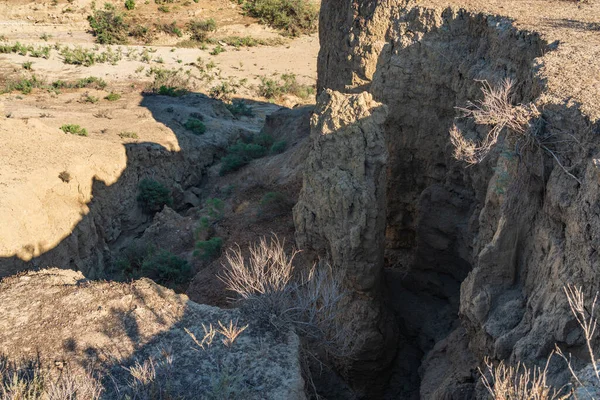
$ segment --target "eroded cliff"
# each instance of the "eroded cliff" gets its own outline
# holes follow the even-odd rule
[[[369,91],[374,99],[390,108],[384,127],[388,150],[384,279],[391,295],[383,301],[397,315],[401,338],[387,395],[391,398],[469,398],[476,396],[477,366],[485,358],[543,364],[555,344],[575,352],[583,343],[561,289],[565,283],[581,284],[591,293],[597,281],[598,216],[597,155],[598,109],[593,100],[598,91],[598,67],[589,62],[599,51],[598,40],[592,37],[599,5],[551,7],[548,2],[509,3],[365,1],[350,2],[327,0],[322,5],[318,88],[349,92]],[[470,168],[454,159],[448,132],[459,115],[456,108],[481,98],[481,81],[498,84],[507,77],[514,82],[513,103],[535,103],[542,115],[537,121],[545,135],[554,139],[552,151],[520,148],[508,140],[501,140],[494,151],[484,162]],[[469,137],[482,137],[490,128],[461,120]],[[550,373],[557,382],[564,381],[564,366],[557,361],[550,364]],[[420,383],[420,393],[409,388]]]

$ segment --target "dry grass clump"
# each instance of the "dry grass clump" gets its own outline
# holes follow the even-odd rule
[[[581,184],[580,180],[570,172],[558,155],[559,151],[554,150],[552,144],[561,142],[553,140],[554,135],[543,131],[541,122],[541,113],[533,103],[512,105],[513,83],[512,79],[504,79],[500,85],[494,87],[486,81],[482,81],[483,100],[474,103],[468,102],[466,108],[457,108],[464,118],[469,118],[479,125],[485,125],[491,127],[482,141],[476,142],[465,138],[460,129],[454,124],[450,130],[450,140],[454,147],[454,158],[472,164],[477,164],[484,160],[497,143],[501,132],[506,131],[509,139],[515,142],[515,149],[540,149],[549,154],[566,174]],[[565,142],[576,141],[573,137]]]
[[[512,134],[524,136],[529,132],[531,119],[541,116],[534,104],[512,106],[511,102],[513,82],[509,79],[505,79],[499,86],[493,87],[486,81],[482,82],[483,100],[475,103],[469,102],[466,108],[458,108],[464,117],[473,119],[476,124],[486,125],[492,127],[480,144],[466,139],[455,124],[450,131],[451,141],[455,148],[454,157],[470,164],[476,164],[482,161],[490,152],[498,140],[500,133],[506,129]]]
[[[534,367],[530,369],[520,363],[516,366],[507,366],[501,361],[497,366],[493,366],[489,359],[485,359],[487,373],[481,372],[483,385],[494,400],[560,400],[567,399],[570,395],[565,395],[553,388],[547,381],[547,375],[548,361],[544,369]]]
[[[581,398],[594,399],[597,391],[593,388],[600,388],[600,370],[593,346],[597,329],[596,305],[598,298],[598,291],[590,304],[587,304],[582,288],[567,284],[563,289],[566,296],[571,313],[582,330],[590,362],[589,366],[580,371],[575,371],[570,354],[566,355],[557,345],[548,359],[544,370],[536,367],[529,369],[520,363],[515,366],[507,366],[501,361],[495,368],[488,359],[485,360],[486,372],[480,370],[482,383],[494,400],[563,400],[572,398],[577,399]],[[572,385],[566,385],[559,389],[553,388],[547,381],[547,372],[550,359],[555,353],[565,361],[572,378]],[[592,370],[584,378],[587,370]],[[567,386],[573,386],[568,391]]]
[[[0,356],[0,399],[9,400],[44,400],[48,399],[57,400],[94,400],[99,399],[104,389],[97,379],[90,373],[76,374],[66,365],[59,371],[52,371],[48,368],[44,367],[39,359],[20,362],[10,361],[6,356]]]
[[[270,240],[263,238],[249,248],[249,258],[245,258],[239,246],[229,250],[226,255],[225,271],[218,277],[226,284],[227,289],[237,294],[238,298],[253,310],[268,315],[271,324],[283,330],[292,326],[305,338],[316,339],[329,351],[338,356],[344,356],[353,353],[353,341],[357,336],[350,331],[351,322],[343,321],[343,301],[346,296],[342,283],[342,276],[324,264],[315,265],[306,272],[299,272],[294,265],[294,258],[299,252],[295,250],[289,254],[285,253],[284,244],[274,235]]]

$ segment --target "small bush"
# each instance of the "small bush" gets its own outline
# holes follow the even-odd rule
[[[172,205],[172,199],[170,191],[168,188],[159,182],[145,177],[139,184],[139,193],[137,199],[145,213],[154,213],[160,211],[165,205],[170,206]]]
[[[63,63],[68,64],[77,65],[90,66],[96,63],[97,59],[96,54],[92,51],[87,50],[80,47],[68,48],[70,47],[65,47],[61,49],[60,53],[63,58]]]
[[[146,88],[156,94],[174,97],[179,97],[185,95],[189,92],[187,85],[189,84],[189,80],[181,74],[181,70],[169,70],[161,68],[153,68],[146,74],[149,76],[154,76],[154,82]]]
[[[101,78],[90,76],[91,77],[83,78],[81,79],[76,82],[75,87],[78,88],[92,88],[90,87],[96,88],[101,90],[105,88],[106,88],[107,84],[106,81],[105,81]]]
[[[191,267],[187,261],[165,250],[159,250],[154,252],[144,259],[141,266],[141,273],[145,276],[150,278],[160,284],[166,285],[175,284],[181,284],[189,281],[191,274]]]
[[[297,36],[315,32],[317,28],[318,12],[318,8],[317,4],[309,0],[246,0],[242,6],[245,12],[249,15],[258,18],[261,22],[274,28],[282,30],[287,34],[291,36]]]
[[[196,241],[196,249],[194,253],[195,256],[199,256],[204,259],[214,259],[220,255],[223,241],[221,237],[214,237],[210,239],[205,241]]]
[[[22,65],[23,69],[27,70],[31,70],[32,68],[32,62],[30,61],[26,62],[25,61]]]
[[[93,35],[96,37],[96,41],[101,44],[123,44],[127,43],[127,37],[128,25],[125,23],[123,14],[119,13],[113,9],[115,7],[110,7],[110,3],[105,3],[105,10],[93,10],[92,15],[88,16],[88,21]]]
[[[111,101],[116,101],[120,99],[121,97],[121,95],[117,93],[112,92],[105,96],[105,98],[106,100]]]
[[[86,129],[81,127],[80,125],[74,124],[65,124],[60,127],[60,128],[63,132],[73,134],[79,136],[88,136],[88,133]]]
[[[216,23],[214,19],[210,18],[203,21],[190,21],[186,26],[190,33],[191,39],[200,42],[204,42],[208,40],[210,32],[214,32],[217,28]]]
[[[136,132],[129,132],[126,131],[119,133],[119,137],[125,139],[137,139],[139,138]]]
[[[315,93],[314,87],[298,83],[295,74],[282,74],[279,81],[266,77],[262,77],[258,89],[258,94],[268,99],[272,99],[280,97],[285,94],[291,94],[300,98],[306,99]]]
[[[125,8],[128,10],[133,10],[135,7],[135,1],[133,0],[126,0],[125,3]]]
[[[231,112],[234,117],[244,116],[253,117],[254,115],[253,109],[246,104],[243,100],[233,100],[232,104],[226,104],[227,109]]]
[[[185,128],[197,135],[201,135],[205,133],[206,131],[206,127],[204,123],[198,119],[194,118],[190,118],[184,123]]]
[[[238,170],[242,167],[246,165],[248,161],[242,157],[236,154],[231,154],[226,156],[221,159],[221,167],[219,172],[221,176],[234,171]]]
[[[276,142],[271,146],[270,153],[273,154],[278,154],[282,153],[286,150],[287,146],[287,142],[285,140],[281,140]]]
[[[210,54],[215,56],[220,54],[221,53],[225,51],[225,50],[220,44],[213,48],[213,49],[210,53]]]
[[[166,24],[156,25],[157,29],[165,33],[173,36],[182,37],[183,33],[179,27],[177,27],[176,21],[174,21],[170,24]]]
[[[4,92],[20,91],[23,94],[30,94],[34,88],[43,88],[46,86],[44,81],[40,80],[36,75],[33,75],[29,78],[23,78],[15,81],[11,81],[7,82]]]

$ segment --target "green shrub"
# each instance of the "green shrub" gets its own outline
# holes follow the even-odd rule
[[[285,140],[281,140],[276,142],[272,145],[270,150],[271,154],[278,154],[282,153],[286,150],[287,146],[287,142]]]
[[[125,3],[125,8],[128,10],[133,10],[135,7],[135,1],[133,0],[126,0]]]
[[[175,20],[170,24],[164,24],[156,25],[157,28],[161,31],[167,34],[179,37],[180,37],[184,36],[181,30],[177,25]]]
[[[120,133],[117,135],[121,138],[126,139],[138,139],[139,137],[136,132],[132,132],[124,131]]]
[[[189,83],[189,79],[181,74],[182,70],[170,70],[162,68],[154,68],[153,66],[147,74],[149,76],[154,76],[154,82],[146,88],[156,94],[174,97],[179,97],[185,95],[190,91],[186,88]]]
[[[150,278],[160,284],[166,285],[175,284],[181,284],[187,282],[191,277],[191,267],[187,261],[173,254],[166,250],[161,249],[151,254],[145,258],[141,265],[141,273],[145,276]]]
[[[220,54],[221,53],[225,51],[225,50],[219,43],[217,46],[213,48],[213,49],[210,53],[210,54],[215,56]]]
[[[246,165],[249,161],[236,154],[225,155],[221,160],[221,167],[219,172],[221,176],[234,171],[238,170],[242,167]]]
[[[204,42],[208,40],[210,32],[214,32],[217,28],[215,20],[211,18],[201,21],[192,21],[188,22],[186,26],[190,34],[191,39],[200,42]]]
[[[120,99],[121,97],[121,95],[117,93],[112,92],[105,96],[105,98],[106,100],[111,101],[116,101]]]
[[[237,92],[237,89],[228,82],[222,82],[218,85],[213,87],[209,90],[209,96],[212,98],[222,100],[228,100],[231,96]]]
[[[223,218],[225,202],[218,198],[210,198],[206,200],[205,207],[208,211],[209,217],[213,220],[217,221]]]
[[[252,143],[259,145],[265,148],[269,148],[273,145],[274,141],[274,138],[270,135],[264,133],[260,133],[260,134],[254,136],[252,140]]]
[[[234,117],[243,116],[253,117],[254,115],[253,109],[247,105],[243,100],[233,100],[232,104],[226,104],[227,109],[231,112]]]
[[[273,138],[269,135],[261,134],[253,137],[250,143],[239,141],[227,148],[227,155],[221,159],[222,163],[221,164],[220,175],[224,175],[229,172],[235,171],[248,164],[251,160],[263,157],[267,155],[269,147],[273,144]]]
[[[145,43],[150,43],[154,38],[154,31],[150,28],[144,25],[136,25],[129,31],[129,35],[135,38],[144,42]]]
[[[106,81],[105,81],[101,78],[91,76],[89,77],[83,78],[77,81],[75,85],[76,88],[88,88],[93,87],[101,90],[105,88],[106,88],[107,84]]]
[[[110,3],[105,3],[105,10],[93,10],[93,14],[88,16],[88,20],[92,33],[96,37],[96,41],[101,44],[125,44],[127,41],[126,37],[127,35],[128,25],[125,23],[123,14],[116,11],[110,5]]]
[[[99,98],[98,97],[87,94],[83,97],[83,102],[86,103],[90,103],[94,104],[98,102],[99,100]]]
[[[8,81],[3,92],[19,91],[23,94],[30,94],[34,88],[43,88],[46,86],[44,81],[40,79],[35,75],[33,75],[29,78],[22,78],[18,80],[14,81]]]
[[[170,8],[169,7],[165,5],[162,5],[158,7],[158,11],[165,13],[169,13],[170,12]]]
[[[261,78],[261,82],[258,88],[258,94],[268,99],[277,98],[285,94],[291,94],[303,99],[307,98],[315,93],[314,87],[298,83],[295,74],[282,74],[279,81],[270,78],[264,77]]]
[[[206,131],[206,127],[204,123],[198,119],[194,118],[190,118],[185,122],[184,127],[187,129],[193,132],[194,134],[199,135],[204,134]]]
[[[63,132],[73,134],[79,136],[88,136],[88,133],[86,129],[81,127],[80,125],[74,124],[65,124],[60,127],[60,128]]]
[[[287,34],[292,36],[296,36],[315,32],[317,28],[317,23],[319,10],[317,4],[309,0],[246,0],[242,6],[245,12],[249,15],[258,18],[261,22],[274,28],[282,30]]]
[[[139,193],[137,199],[141,205],[144,212],[151,214],[161,210],[165,205],[170,206],[172,205],[172,199],[170,191],[168,188],[159,182],[145,177],[139,184]]]
[[[22,65],[23,69],[27,70],[31,70],[32,68],[32,62],[30,61],[26,62],[25,61]]]
[[[220,237],[214,237],[210,239],[205,241],[196,241],[196,249],[194,253],[195,256],[199,256],[204,259],[214,259],[220,255],[223,241]]]
[[[73,48],[65,47],[61,49],[60,54],[63,58],[63,63],[67,64],[89,66],[93,65],[97,60],[96,54],[93,52],[77,46]]]

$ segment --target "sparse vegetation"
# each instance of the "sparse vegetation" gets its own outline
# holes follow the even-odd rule
[[[210,260],[215,258],[220,255],[223,241],[221,237],[214,237],[205,241],[196,241],[196,249],[193,255],[206,259]]]
[[[243,0],[243,10],[249,15],[257,18],[263,23],[280,30],[291,36],[297,36],[315,32],[317,28],[318,14],[318,8],[317,4],[309,0]]]
[[[184,126],[186,129],[197,135],[201,135],[205,133],[206,131],[206,127],[204,123],[198,119],[194,118],[190,118],[185,122]]]
[[[116,101],[120,99],[121,97],[121,95],[117,93],[112,92],[105,96],[105,99],[112,102],[112,101]]]
[[[63,132],[68,133],[79,136],[88,136],[88,133],[86,129],[81,127],[80,125],[74,124],[65,124],[60,127],[60,128]]]
[[[120,133],[119,132],[119,137],[123,139],[138,139],[139,137],[137,133],[135,132],[129,132],[125,131]]]
[[[198,42],[204,42],[208,40],[210,33],[216,31],[217,28],[215,20],[211,18],[205,20],[199,21],[195,20],[188,22],[186,26],[190,34],[191,39]]]
[[[181,97],[189,92],[188,88],[189,80],[182,76],[182,70],[169,70],[161,68],[156,68],[152,67],[147,73],[148,76],[153,76],[155,81],[146,89],[156,94],[174,97]]]
[[[172,205],[172,199],[170,190],[165,186],[156,180],[145,178],[139,183],[139,193],[137,199],[141,206],[144,212],[152,214],[161,210],[165,205],[170,206]]]
[[[88,20],[92,33],[96,37],[96,41],[101,44],[123,44],[127,43],[127,38],[128,26],[125,22],[125,19],[123,14],[116,11],[110,3],[105,3],[105,6],[103,10],[94,9],[92,15],[88,16]]]
[[[136,5],[134,0],[126,0],[124,5],[127,10],[131,10],[135,9],[135,5]]]
[[[581,184],[580,180],[570,172],[556,150],[552,148],[556,141],[552,134],[545,131],[539,122],[541,114],[534,103],[513,105],[512,100],[513,95],[512,91],[513,83],[510,79],[506,79],[499,85],[494,87],[485,80],[482,87],[483,100],[474,103],[468,102],[466,108],[458,108],[464,118],[472,119],[476,124],[490,126],[489,130],[481,141],[467,139],[461,130],[455,124],[450,130],[450,139],[455,149],[454,154],[455,158],[470,164],[477,164],[483,161],[495,147],[502,132],[506,131],[508,140],[512,141],[516,149],[526,150],[531,149],[540,149],[550,155],[562,170],[570,177]],[[575,142],[572,138],[568,138],[562,143]]]
[[[351,324],[342,321],[341,316],[344,293],[342,286],[342,278],[333,272],[330,267],[323,265],[316,266],[306,273],[299,273],[294,266],[294,258],[298,251],[293,251],[288,255],[285,250],[285,244],[275,236],[269,240],[263,238],[249,248],[249,259],[245,259],[240,248],[229,249],[226,253],[225,271],[218,276],[229,290],[237,294],[242,301],[255,312],[259,318],[266,318],[275,326],[285,330],[292,326],[303,336],[317,340],[324,349],[334,351],[337,356],[350,355],[355,347],[355,336],[351,331]]]
[[[254,113],[251,107],[246,104],[243,100],[233,100],[231,104],[226,104],[227,109],[231,112],[234,117],[238,117],[243,116],[253,117]]]
[[[271,136],[264,134],[255,135],[250,143],[239,141],[227,148],[227,155],[221,159],[221,165],[220,174],[223,175],[237,170],[244,166],[254,159],[263,157],[268,154],[269,145],[270,147],[273,142],[273,138]]]
[[[298,97],[302,99],[306,99],[315,94],[315,90],[313,86],[306,85],[298,83],[295,74],[282,74],[279,81],[270,78],[264,77],[261,78],[261,82],[258,88],[258,94],[268,99],[276,99],[286,94],[290,94]]]

